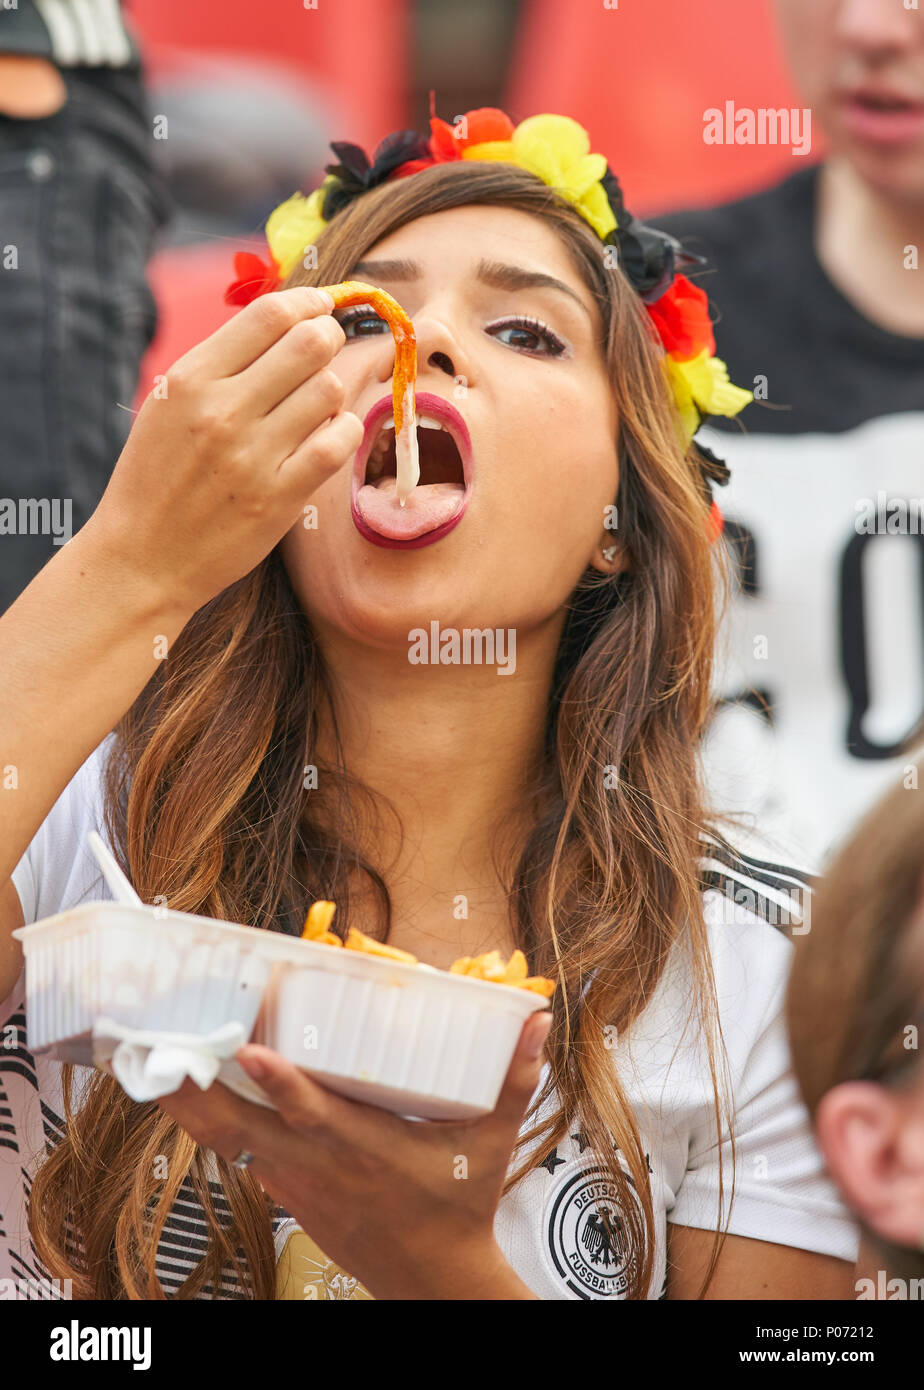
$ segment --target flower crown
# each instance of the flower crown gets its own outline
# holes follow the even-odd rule
[[[393,132],[380,142],[371,161],[360,146],[342,142],[330,143],[339,163],[326,165],[324,182],[307,197],[297,192],[270,213],[265,229],[269,252],[268,264],[249,251],[234,255],[235,280],[224,293],[225,303],[241,306],[281,285],[335,216],[358,197],[377,186],[439,164],[461,160],[508,162],[531,172],[571,204],[613,254],[613,260],[636,289],[665,350],[665,366],[677,408],[684,446],[688,445],[707,415],[735,416],[752,398],[752,393],[731,383],[724,362],[717,357],[707,294],[676,270],[705,260],[684,250],[675,238],[633,218],[624,205],[620,185],[602,153],[591,153],[588,132],[572,118],[551,114],[535,115],[515,124],[497,108],[479,108],[463,114],[451,125],[435,116],[431,92],[430,137],[409,129]],[[705,482],[727,483],[727,466],[699,444]]]

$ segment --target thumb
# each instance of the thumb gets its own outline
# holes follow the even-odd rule
[[[543,1063],[544,1045],[553,1021],[552,1011],[547,1009],[535,1013],[526,1020],[492,1116],[501,1129],[511,1128],[514,1133],[518,1132],[528,1105],[539,1081]]]

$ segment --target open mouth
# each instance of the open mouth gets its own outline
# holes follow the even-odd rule
[[[420,471],[419,488],[445,484],[456,484],[464,490],[465,482],[463,465],[458,446],[450,433],[438,422],[429,417],[418,415],[417,430]],[[365,482],[380,487],[383,479],[396,478],[396,451],[394,423],[391,417],[380,430],[366,463]]]
[[[390,411],[374,407],[367,420],[367,436],[357,458],[352,499],[353,520],[365,538],[384,544],[428,543],[448,533],[461,518],[470,494],[471,456],[467,430],[454,408],[438,397],[421,394],[417,398],[417,432],[420,473],[419,481],[402,508],[397,497],[397,463],[394,422]]]
[[[848,124],[855,134],[878,141],[895,142],[917,137],[924,123],[924,103],[889,91],[862,89],[846,94],[846,112]]]
[[[914,104],[906,99],[884,95],[860,93],[854,98],[861,106],[874,111],[904,111],[912,108]]]

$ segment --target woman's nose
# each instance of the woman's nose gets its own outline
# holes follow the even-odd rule
[[[461,378],[470,379],[470,371],[465,353],[458,339],[446,321],[431,314],[424,314],[413,319],[417,345],[418,378],[427,369],[445,374],[453,380]]]
[[[444,371],[451,377],[456,377],[455,368],[452,359],[446,352],[441,350],[437,351],[435,349],[430,355],[427,361],[429,365]]]

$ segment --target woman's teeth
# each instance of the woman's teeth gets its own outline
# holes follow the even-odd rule
[[[437,429],[442,429],[445,427],[440,422],[432,417],[424,415],[418,415],[416,418],[416,423],[418,427]],[[390,415],[383,423],[382,429],[395,429],[394,415]]]
[[[388,433],[396,428],[393,414],[383,420],[382,426],[370,453],[366,469],[366,482],[373,482],[382,476],[392,440]],[[445,428],[440,421],[426,415],[416,415],[416,427],[438,430]]]

